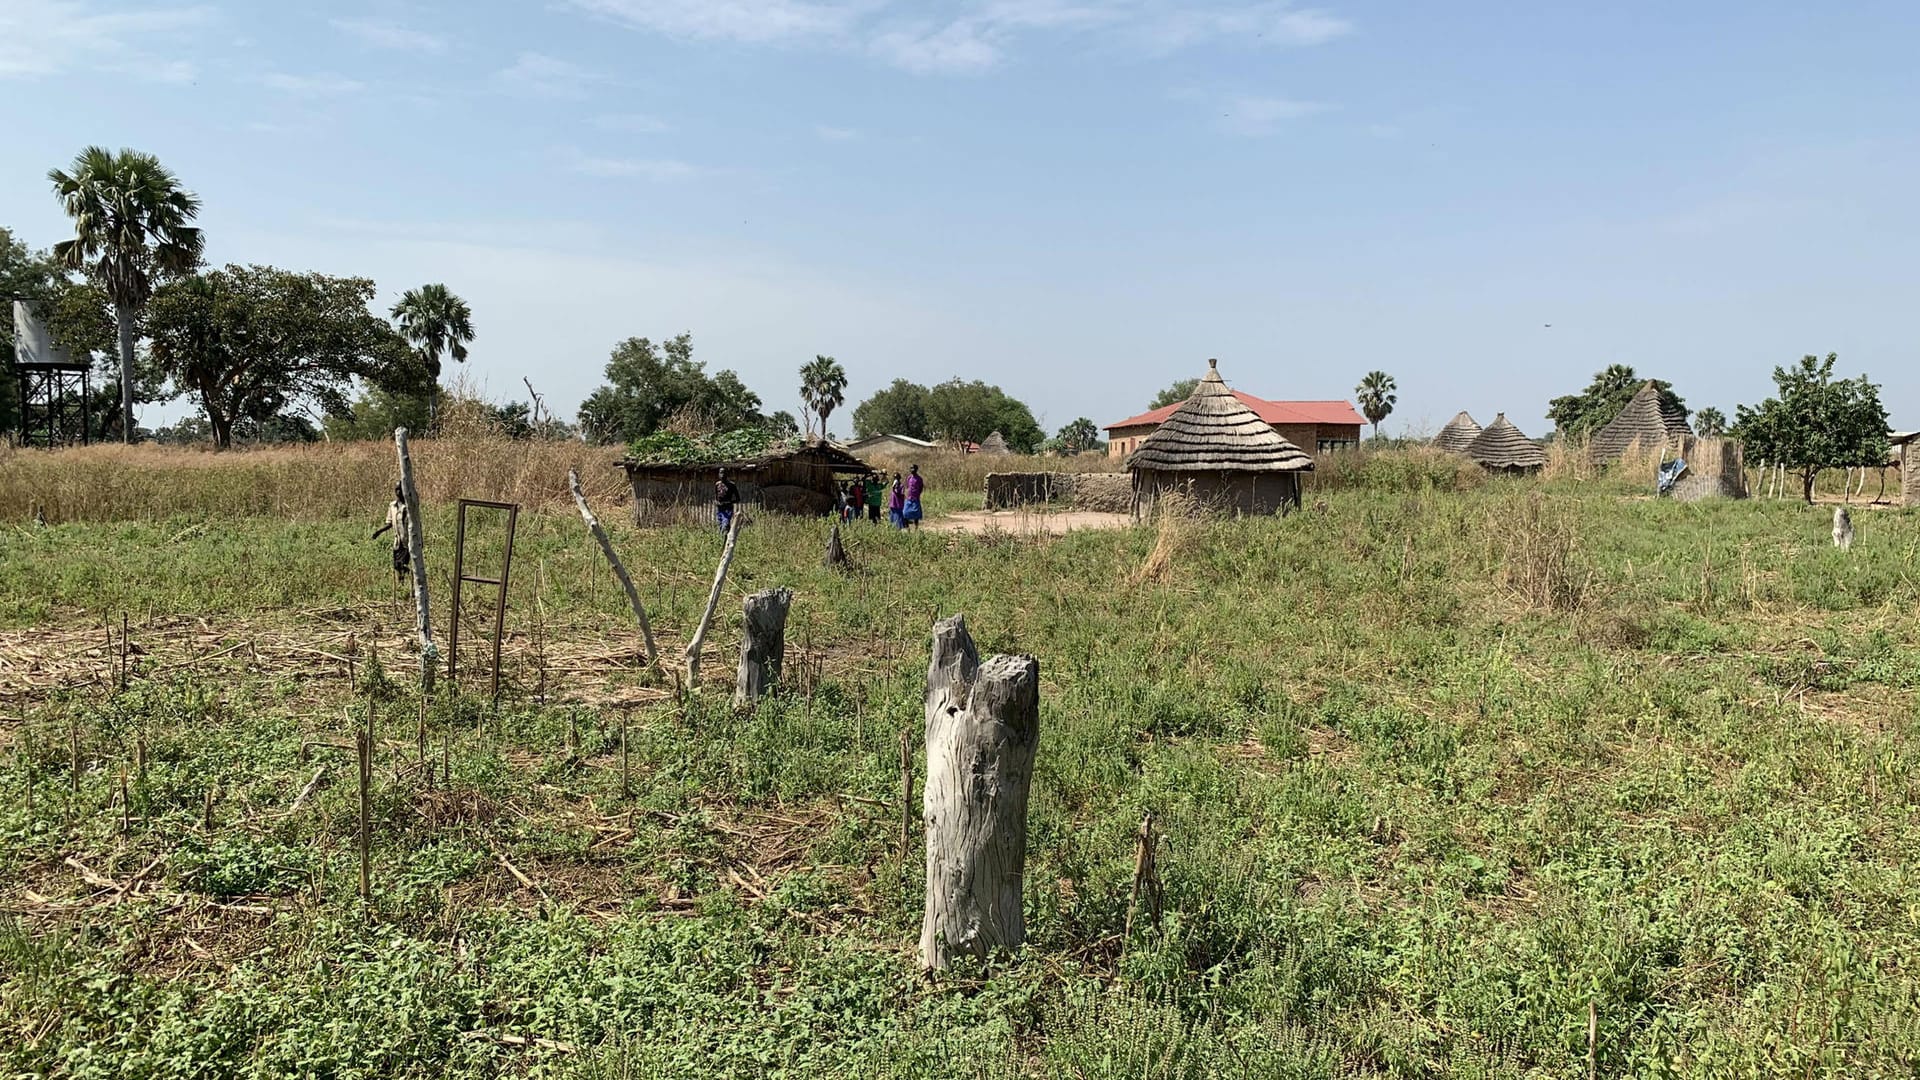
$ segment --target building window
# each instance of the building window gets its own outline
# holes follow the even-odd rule
[[[1339,439],[1318,439],[1318,452],[1342,451],[1356,448],[1358,444],[1357,440]]]

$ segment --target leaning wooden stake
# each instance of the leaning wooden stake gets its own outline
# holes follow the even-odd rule
[[[960,615],[935,623],[925,702],[927,763],[923,810],[927,875],[919,958],[924,969],[946,969],[956,955],[987,956],[992,950],[1016,948],[1023,943],[1022,887],[1027,841],[1027,806],[1039,721],[1038,661],[1030,656],[995,656],[983,663]]]
[[[576,470],[570,469],[568,474],[569,486],[577,507],[626,594],[640,627],[649,664],[657,663],[657,651],[648,616],[626,569],[614,550],[603,527],[592,512],[582,490]]]
[[[909,856],[911,847],[913,778],[913,744],[911,731],[902,730],[900,734],[900,760],[902,791],[902,815],[899,848],[903,865]]]
[[[735,550],[741,515],[737,511],[730,522],[722,556],[715,575],[706,607],[693,638],[686,648],[684,656],[687,668],[687,693],[696,693],[701,648],[710,626],[721,595],[726,575]]]
[[[749,595],[743,602],[744,626],[734,701],[735,707],[750,707],[769,692],[779,680],[784,660],[784,634],[792,596],[791,590],[784,588],[772,588]]]
[[[420,645],[421,684],[424,693],[432,692],[438,655],[431,633],[427,573],[424,561],[424,536],[418,496],[413,477],[406,428],[395,428],[394,435],[400,470],[400,481],[406,514],[407,539],[416,608],[416,627]]]

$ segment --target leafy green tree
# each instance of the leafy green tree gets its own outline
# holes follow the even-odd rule
[[[1019,453],[1034,453],[1046,436],[1027,405],[1005,394],[1001,388],[978,381],[964,381],[956,377],[929,390],[926,403],[927,423],[937,437],[955,441],[981,441],[994,431],[1000,432],[1010,448]]]
[[[1356,388],[1356,396],[1362,413],[1373,426],[1376,440],[1380,437],[1379,425],[1393,410],[1397,402],[1397,384],[1393,377],[1382,371],[1375,370],[1365,375]]]
[[[601,443],[629,443],[658,432],[671,418],[696,413],[710,428],[723,431],[767,425],[768,420],[760,413],[761,400],[730,369],[708,376],[704,363],[693,359],[691,336],[685,333],[657,345],[647,338],[630,338],[615,346],[604,372],[608,383],[594,391],[581,405],[577,417],[588,439]]]
[[[882,434],[896,434],[925,440],[932,438],[927,417],[927,399],[929,391],[926,387],[897,377],[889,386],[876,392],[854,409],[854,431],[857,439]]]
[[[407,290],[390,311],[402,334],[418,350],[431,383],[428,388],[429,419],[435,414],[443,353],[457,363],[464,363],[468,356],[467,345],[475,338],[469,305],[440,282]]]
[[[276,427],[286,432],[300,428],[292,416],[305,408],[336,416],[351,413],[348,395],[357,377],[390,390],[417,388],[425,381],[416,354],[391,326],[367,307],[376,292],[371,279],[295,273],[265,266],[231,265],[163,286],[151,299],[147,318],[153,356],[177,393],[193,396],[200,404],[217,447],[230,448],[236,434],[251,435]]]
[[[1805,502],[1812,504],[1816,478],[1821,469],[1879,465],[1885,462],[1889,450],[1886,413],[1879,399],[1879,387],[1863,376],[1837,381],[1832,377],[1838,354],[1830,353],[1823,359],[1807,354],[1793,367],[1775,367],[1773,376],[1778,394],[1755,406],[1737,405],[1734,432],[1743,441],[1745,453],[1758,461],[1785,466],[1801,477]]]
[[[1098,446],[1100,442],[1100,430],[1090,418],[1080,417],[1063,426],[1055,436],[1061,450],[1068,453],[1078,453]]]
[[[1149,411],[1184,402],[1193,392],[1200,381],[1196,378],[1185,378],[1177,381],[1157,393],[1149,406]]]
[[[1704,437],[1720,437],[1727,431],[1727,421],[1723,411],[1710,406],[1702,408],[1693,414],[1692,425],[1697,434]]]
[[[74,221],[75,237],[55,244],[53,255],[64,268],[89,273],[106,291],[113,304],[119,348],[122,440],[131,443],[134,433],[133,414],[136,322],[158,282],[189,273],[199,264],[204,247],[202,231],[188,224],[196,217],[201,204],[155,156],[131,150],[112,151],[92,145],[78,155],[69,171],[53,170],[47,175],[67,215]]]
[[[815,359],[800,369],[800,392],[803,403],[819,420],[819,435],[824,440],[828,435],[827,421],[831,413],[844,403],[847,377],[843,368],[834,358],[817,354]]]
[[[1644,382],[1630,365],[1613,364],[1595,375],[1588,387],[1580,393],[1551,399],[1546,416],[1555,424],[1557,434],[1563,439],[1591,435],[1616,418]],[[1672,390],[1670,382],[1654,380],[1664,406],[1684,417],[1689,414],[1683,402]]]
[[[425,432],[429,422],[429,394],[412,388],[388,390],[369,385],[353,401],[345,414],[327,416],[323,427],[328,438],[345,441],[388,440],[396,428],[405,427],[411,432]]]

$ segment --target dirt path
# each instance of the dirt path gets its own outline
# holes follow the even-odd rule
[[[1134,522],[1130,514],[1089,511],[1058,511],[1040,512],[1016,510],[991,511],[979,510],[952,513],[926,523],[924,527],[930,531],[978,534],[1001,532],[1018,535],[1056,535],[1079,529],[1109,529],[1129,526]]]

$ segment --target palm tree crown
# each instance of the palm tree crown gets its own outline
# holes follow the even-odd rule
[[[1356,388],[1356,394],[1363,414],[1375,429],[1375,437],[1379,436],[1379,424],[1392,412],[1397,400],[1397,385],[1393,377],[1382,371],[1377,370],[1367,374]]]
[[[801,383],[800,392],[805,407],[819,417],[819,435],[823,440],[827,434],[827,420],[831,413],[845,401],[844,394],[847,383],[846,373],[838,362],[830,356],[816,355],[815,359],[800,369]]]
[[[122,440],[131,441],[133,435],[132,374],[136,314],[151,296],[156,279],[188,274],[199,264],[205,246],[201,230],[188,224],[196,217],[201,204],[155,156],[125,148],[117,152],[91,145],[78,154],[69,171],[54,169],[47,173],[63,209],[74,223],[74,238],[55,243],[53,254],[62,267],[94,275],[113,301],[119,338]]]
[[[426,362],[427,371],[436,381],[440,373],[442,354],[449,355],[456,362],[464,362],[468,355],[467,344],[474,339],[470,306],[443,284],[435,283],[408,290],[394,306],[391,313],[402,335],[417,348]]]

